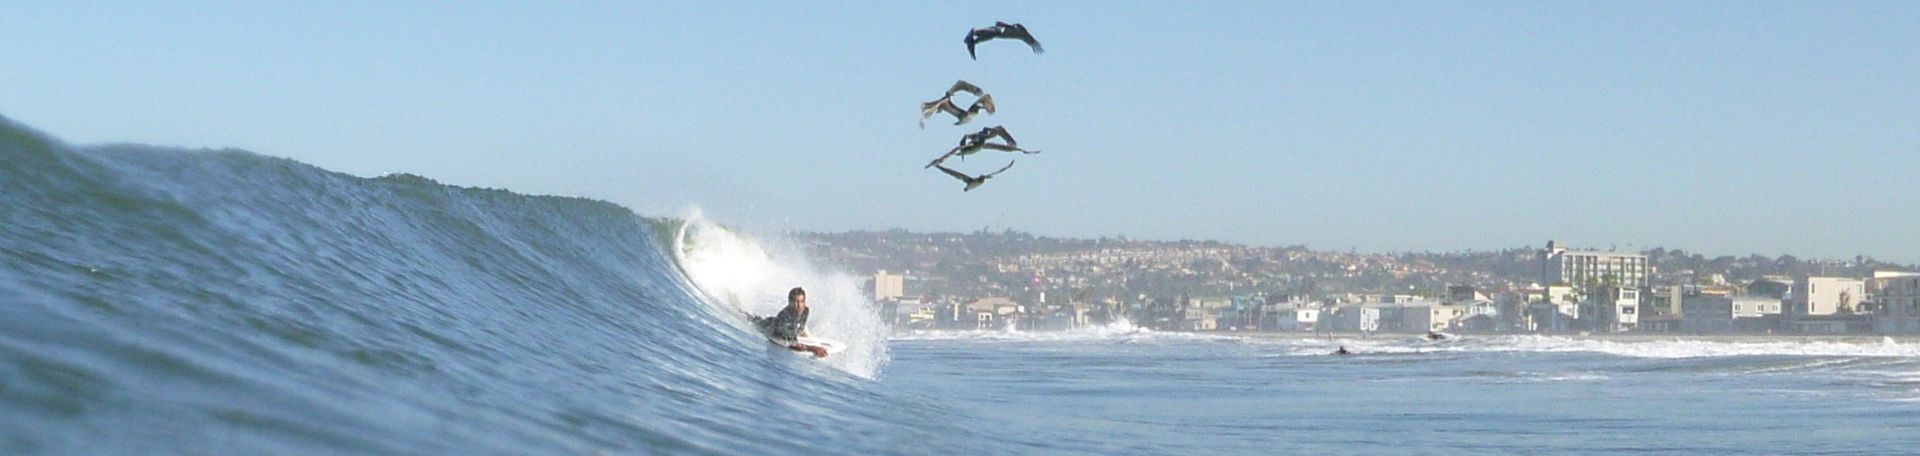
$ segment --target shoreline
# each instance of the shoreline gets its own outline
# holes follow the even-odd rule
[[[1631,342],[1674,341],[1727,342],[1751,343],[1756,342],[1815,342],[1872,344],[1883,343],[1889,340],[1899,344],[1920,343],[1920,335],[1881,335],[1859,334],[1826,335],[1820,334],[1790,335],[1738,334],[1623,333],[1450,333],[1461,339],[1526,336],[1565,338],[1580,340]],[[1203,331],[1173,331],[1186,333],[1215,335],[1253,339],[1282,340],[1337,339],[1348,340],[1392,340],[1417,339],[1424,335],[1415,333],[1300,332]]]

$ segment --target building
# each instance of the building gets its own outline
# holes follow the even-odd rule
[[[1003,297],[991,297],[977,300],[968,303],[963,306],[966,311],[960,322],[961,328],[986,330],[999,329],[1005,325],[1012,324],[1007,320],[1017,320],[1021,313],[1019,307],[1013,300]]]
[[[1746,287],[1746,294],[1750,296],[1761,296],[1782,299],[1788,298],[1795,282],[1790,278],[1783,276],[1766,276],[1748,283]]]
[[[935,305],[927,300],[901,302],[895,312],[894,326],[901,328],[922,329],[930,329],[936,327],[938,311]]]
[[[1762,296],[1732,296],[1699,294],[1686,296],[1682,300],[1683,314],[1681,331],[1706,334],[1727,333],[1762,333],[1770,331],[1778,325],[1782,306],[1781,299]]]
[[[1858,279],[1835,277],[1800,276],[1796,279],[1786,298],[1787,302],[1786,314],[1795,319],[1854,313],[1865,294],[1865,282]]]
[[[1193,331],[1211,331],[1220,329],[1220,320],[1232,307],[1232,300],[1227,297],[1201,297],[1190,299],[1183,315],[1185,323],[1181,329]]]
[[[1800,333],[1833,334],[1864,332],[1871,328],[1871,319],[1860,315],[1860,305],[1865,296],[1865,281],[1853,278],[1802,276],[1796,279],[1783,310],[1785,323],[1791,331]]]
[[[1684,311],[1683,307],[1685,287],[1670,285],[1665,286],[1653,287],[1650,294],[1643,299],[1643,317],[1655,316],[1666,317],[1680,317]]]
[[[1499,306],[1493,301],[1485,298],[1466,302],[1456,302],[1456,306],[1465,307],[1465,314],[1454,319],[1449,328],[1455,331],[1486,333],[1498,331],[1500,322],[1501,312]]]
[[[1326,328],[1336,331],[1369,333],[1379,331],[1382,312],[1378,304],[1351,304],[1335,308]]]
[[[1577,251],[1565,249],[1550,240],[1541,255],[1543,283],[1568,285],[1582,288],[1601,285],[1612,285],[1631,288],[1645,288],[1653,271],[1647,256],[1643,254],[1599,251]]]
[[[1499,313],[1498,324],[1495,330],[1500,332],[1521,331],[1531,331],[1528,308],[1528,304],[1534,296],[1544,297],[1544,289],[1527,289],[1519,291],[1510,291],[1495,293],[1493,300]]]
[[[873,278],[873,288],[872,292],[874,300],[900,299],[904,294],[904,274],[891,274],[884,270],[878,270]]]
[[[1490,300],[1490,298],[1472,286],[1455,285],[1448,287],[1447,303],[1456,303],[1469,302],[1479,300]]]
[[[1877,313],[1874,319],[1874,330],[1879,333],[1892,334],[1920,334],[1920,273],[1891,273],[1875,272],[1875,278],[1870,282],[1875,299],[1879,302],[1881,311]]]
[[[1643,292],[1636,331],[1643,332],[1681,332],[1684,325],[1682,314],[1685,291],[1687,287],[1675,285],[1657,286]]]
[[[1550,333],[1559,333],[1572,331],[1578,321],[1577,310],[1572,306],[1549,302],[1536,302],[1529,305],[1526,321],[1522,329],[1533,332]]]
[[[1555,285],[1546,287],[1540,294],[1529,294],[1538,298],[1528,304],[1525,317],[1522,323],[1521,329],[1533,332],[1569,332],[1579,327],[1581,299],[1580,294],[1571,286]]]
[[[1422,333],[1445,331],[1450,329],[1458,319],[1463,318],[1467,311],[1467,306],[1446,305],[1431,301],[1416,301],[1381,308],[1380,321],[1381,329],[1387,331]]]
[[[1320,309],[1307,307],[1293,307],[1289,308],[1281,308],[1274,311],[1274,329],[1280,331],[1314,331],[1318,329],[1321,313]]]
[[[1640,289],[1620,286],[1603,286],[1589,296],[1592,322],[1590,329],[1601,332],[1622,332],[1634,330],[1638,325],[1638,310],[1640,306]]]

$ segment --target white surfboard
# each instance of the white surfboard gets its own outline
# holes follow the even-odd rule
[[[825,348],[828,354],[831,355],[840,352],[846,348],[846,343],[831,339],[815,337],[800,337],[795,341],[801,345],[814,346]]]

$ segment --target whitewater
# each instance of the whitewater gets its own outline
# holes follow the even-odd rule
[[[1471,336],[1440,342],[1383,334],[1366,337],[1261,337],[1150,331],[1123,323],[1064,332],[894,331],[860,290],[862,276],[809,258],[802,245],[780,235],[734,228],[696,212],[648,218],[607,202],[451,186],[406,173],[366,179],[240,150],[193,150],[135,145],[73,145],[0,117],[0,454],[1293,454],[1456,454],[1915,454],[1920,440],[1920,345],[1907,340],[1799,341],[1614,340],[1535,336]],[[749,328],[740,314],[772,314],[793,285],[808,288],[816,334],[849,342],[852,348],[824,361],[771,346]],[[1342,345],[1356,355],[1328,355]]]

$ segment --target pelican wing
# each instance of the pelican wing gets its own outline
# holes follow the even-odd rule
[[[932,166],[943,172],[963,182],[971,182],[976,179],[965,174],[939,164],[935,164]]]
[[[964,80],[957,80],[954,84],[946,93],[946,97],[950,97],[958,92],[967,92],[975,96],[981,96],[985,92],[981,88]]]
[[[977,99],[968,109],[969,112],[977,113],[983,109],[988,113],[991,114],[995,113],[995,105],[991,94],[986,94]]]
[[[926,119],[940,112],[952,110],[957,110],[957,108],[952,107],[950,99],[944,97],[935,101],[925,102],[921,104],[920,125],[923,128]]]
[[[942,164],[947,159],[957,155],[965,155],[964,151],[966,146],[957,146],[933,160],[926,166],[923,169],[936,166]]]
[[[972,29],[964,39],[970,58],[977,60],[977,56],[975,50],[977,43],[990,39],[995,35],[991,29]]]
[[[991,139],[996,136],[1004,139],[1008,146],[1017,146],[1017,142],[1003,126],[996,126],[992,127],[981,129],[979,142],[984,142]]]
[[[1034,53],[1044,53],[1044,50],[1039,42],[1030,33],[1023,25],[1014,24],[1010,29],[1003,34],[1004,37],[1018,39],[1028,44]]]
[[[984,143],[976,146],[976,148],[983,149],[988,149],[1009,152],[1019,152],[1025,154],[1036,154],[1041,152],[1037,150],[1031,150],[1031,151],[1012,146],[988,143]]]
[[[1009,161],[1006,163],[1006,167],[1000,167],[1000,171],[991,172],[987,172],[987,174],[982,174],[978,177],[982,179],[980,180],[985,180],[985,178],[991,178],[991,176],[997,176],[1001,172],[1005,172],[1009,169],[1014,169],[1014,161]]]

